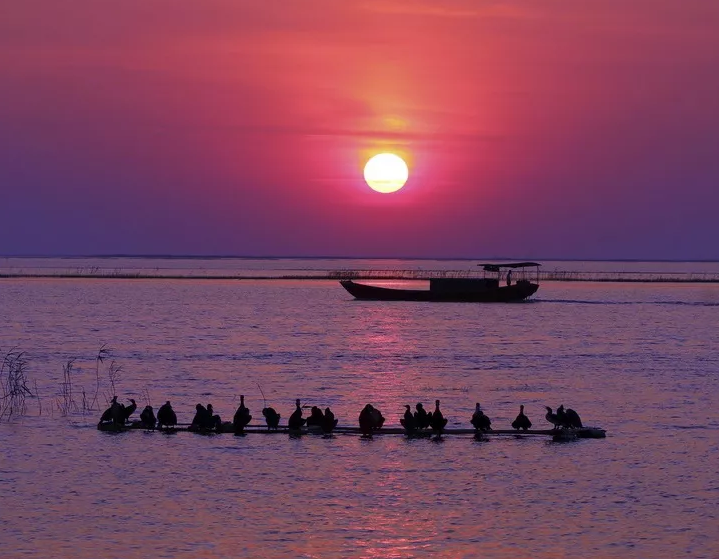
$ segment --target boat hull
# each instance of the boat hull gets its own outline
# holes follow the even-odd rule
[[[533,295],[538,289],[539,285],[528,281],[519,282],[515,284],[482,291],[470,292],[447,292],[427,290],[398,289],[374,286],[357,283],[352,280],[343,280],[339,283],[352,295],[357,299],[366,300],[391,301],[416,301],[439,302],[481,302],[485,303],[494,302],[512,302],[521,301]]]

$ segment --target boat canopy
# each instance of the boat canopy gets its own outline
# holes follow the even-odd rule
[[[485,271],[494,272],[498,272],[500,269],[505,268],[516,269],[514,268],[537,267],[541,266],[541,264],[533,262],[518,262],[514,263],[506,263],[496,264],[488,263],[478,264],[478,266],[482,266]]]

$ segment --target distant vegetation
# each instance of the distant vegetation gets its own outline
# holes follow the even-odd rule
[[[453,277],[462,278],[483,277],[482,272],[473,270],[432,270],[400,269],[360,270],[299,270],[290,272],[283,270],[229,273],[225,270],[188,270],[156,269],[128,270],[93,267],[72,269],[48,269],[27,271],[22,269],[7,269],[0,272],[0,278],[91,279],[155,279],[184,280],[188,279],[225,280],[333,280],[349,279],[370,280],[424,280]],[[538,280],[552,282],[623,282],[646,283],[719,283],[719,272],[636,272],[616,271],[612,272],[555,270],[540,270]],[[536,270],[524,271],[524,277],[533,281],[537,279]],[[515,280],[523,278],[522,273],[515,271],[513,276]]]

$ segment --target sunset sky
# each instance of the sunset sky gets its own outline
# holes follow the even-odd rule
[[[719,259],[719,2],[705,0],[0,0],[0,255],[157,254],[300,256]],[[409,181],[394,194],[376,194],[363,181],[362,168],[370,155],[386,151],[398,154],[409,163]]]

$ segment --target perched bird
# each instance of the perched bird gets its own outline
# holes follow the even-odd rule
[[[112,423],[116,425],[125,425],[125,407],[122,403],[117,402],[116,397],[113,397],[113,402],[110,407],[110,411],[111,419]]]
[[[385,420],[380,411],[372,406],[371,404],[367,404],[360,413],[359,418],[359,423],[360,429],[363,435],[370,435],[375,431],[381,428]]]
[[[471,423],[477,431],[491,431],[491,420],[481,409],[480,403],[476,402],[475,409],[471,419]]]
[[[170,401],[166,401],[159,409],[157,415],[157,419],[158,425],[161,429],[163,425],[168,427],[174,427],[177,423],[177,417],[174,411],[171,406]]]
[[[522,429],[526,431],[531,428],[532,424],[528,417],[524,413],[524,406],[520,404],[520,411],[517,417],[512,423],[512,427],[517,430]]]
[[[156,418],[152,406],[148,405],[147,404],[141,413],[140,418],[143,427],[150,429],[154,429],[156,422]]]
[[[423,403],[416,403],[416,410],[414,414],[415,424],[416,429],[424,429],[430,426],[430,416],[423,407]]]
[[[371,416],[374,426],[375,431],[379,429],[384,425],[385,419],[381,413],[379,409],[372,407]]]
[[[557,409],[556,413],[557,419],[559,422],[559,426],[565,428],[569,425],[567,425],[567,420],[565,411],[563,405],[560,405]]]
[[[337,425],[338,421],[329,407],[328,406],[325,410],[322,423],[322,431],[327,434],[331,433]]]
[[[209,419],[209,415],[208,411],[202,404],[198,403],[196,406],[196,413],[191,423],[191,429],[202,429],[207,428],[210,422]]]
[[[299,429],[305,424],[306,420],[302,416],[303,412],[300,403],[300,399],[296,399],[296,409],[291,415],[288,421],[288,428],[295,430]]]
[[[373,428],[372,412],[373,408],[371,404],[367,404],[361,411],[358,420],[360,429],[363,435],[371,435]]]
[[[110,406],[102,414],[100,419],[100,423],[108,422],[113,419],[113,412],[114,408],[117,404],[117,396],[113,396]]]
[[[241,433],[244,431],[244,427],[248,425],[252,418],[250,414],[249,409],[245,406],[244,401],[244,395],[240,395],[240,405],[234,415],[233,420],[233,425],[235,433]]]
[[[416,430],[415,419],[411,411],[410,405],[405,405],[406,410],[403,417],[400,420],[401,425],[405,428],[407,434],[413,433]]]
[[[218,432],[221,431],[222,423],[221,419],[219,415],[214,413],[212,404],[208,404],[206,410],[207,408],[207,421],[208,419],[207,428],[215,428]]]
[[[552,423],[555,429],[563,426],[559,418],[558,418],[557,414],[553,413],[551,407],[545,406],[547,412],[545,418],[548,422]]]
[[[277,430],[279,423],[281,415],[277,413],[275,409],[271,407],[266,407],[262,409],[262,413],[265,418],[266,423],[269,430]]]
[[[324,416],[321,409],[316,406],[312,406],[311,411],[310,417],[307,418],[306,423],[308,427],[313,426],[322,427],[324,420]]]
[[[430,425],[433,431],[437,433],[437,434],[441,434],[448,421],[443,415],[440,409],[440,400],[435,400],[435,409],[431,416],[430,421]]]
[[[564,419],[564,423],[566,427],[573,428],[583,428],[583,425],[579,416],[576,411],[570,408],[565,410]]]
[[[128,421],[130,416],[134,413],[137,408],[137,405],[135,400],[131,398],[129,399],[132,404],[123,408],[123,415],[124,423]]]

